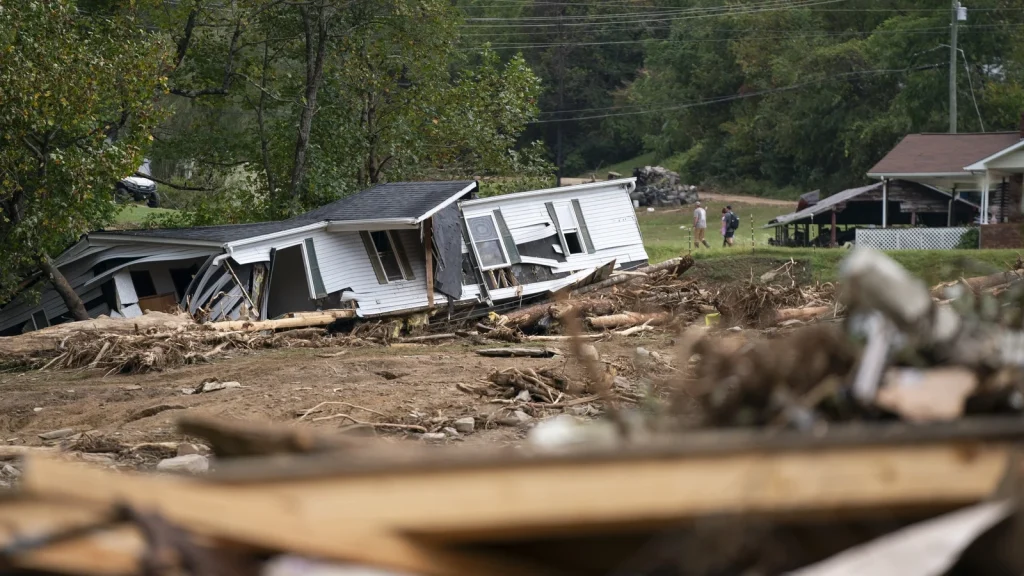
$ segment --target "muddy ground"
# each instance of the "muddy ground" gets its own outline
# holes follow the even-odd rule
[[[41,445],[38,434],[63,428],[112,434],[125,444],[183,440],[175,428],[175,418],[188,413],[231,419],[297,422],[302,412],[324,401],[346,402],[369,410],[328,404],[298,424],[335,432],[352,426],[344,417],[317,422],[313,419],[343,412],[363,421],[420,424],[436,417],[477,417],[477,431],[451,442],[480,443],[515,443],[523,438],[528,427],[484,426],[483,421],[504,406],[459,390],[456,385],[482,386],[491,371],[515,366],[556,367],[571,371],[580,368],[560,355],[551,359],[487,358],[476,355],[474,349],[487,347],[458,343],[449,345],[372,347],[294,348],[231,352],[208,364],[181,366],[146,374],[106,375],[100,370],[29,371],[0,373],[0,440],[10,445]],[[637,346],[668,354],[672,347],[671,335],[620,338],[594,343],[604,360],[612,363],[623,376],[633,377],[632,359]],[[239,382],[244,387],[194,395],[181,392],[211,378]],[[141,416],[142,411],[159,406],[175,407],[151,416]],[[382,435],[397,439],[416,436],[380,431]],[[374,431],[363,428],[347,433],[370,434]],[[567,349],[563,342],[548,347]]]

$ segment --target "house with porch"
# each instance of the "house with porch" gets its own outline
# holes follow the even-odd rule
[[[953,134],[941,133],[907,135],[868,172],[869,177],[880,180],[884,191],[896,180],[915,182],[947,191],[956,199],[966,198],[979,205],[979,213],[976,223],[981,225],[981,246],[985,248],[1005,247],[1012,248],[1024,246],[1019,224],[1024,221],[1021,197],[1024,174],[1024,121],[1020,130],[1015,132]],[[883,227],[889,224],[883,216]]]

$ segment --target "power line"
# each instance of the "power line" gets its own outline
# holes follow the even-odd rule
[[[552,43],[524,43],[490,44],[490,49],[530,49],[573,46],[588,46],[638,44],[651,42],[661,44],[684,44],[714,42],[728,42],[740,40],[764,40],[827,37],[834,37],[857,34],[873,35],[880,34],[922,34],[944,32],[948,31],[948,27],[928,27],[897,30],[850,30],[846,31],[796,34],[787,34],[771,36],[739,36],[723,38],[672,39],[654,38],[648,38],[632,40]],[[986,29],[1023,26],[1024,23],[1005,23],[999,24],[970,26],[973,29]],[[483,46],[464,48],[463,51],[475,51]],[[770,31],[752,29],[746,31]],[[739,33],[745,30],[734,30]]]
[[[758,4],[743,6],[738,8],[725,6],[692,13],[686,16],[661,18],[653,21],[649,15],[638,14],[638,16],[645,16],[645,18],[630,20],[616,20],[615,24],[638,24],[652,21],[665,22],[703,18],[707,17],[749,14],[774,11],[795,9],[819,5],[836,3],[844,0],[812,0],[782,1],[775,0]],[[531,23],[501,24],[463,24],[461,28],[552,28],[561,26],[568,27],[582,27],[608,24],[608,22],[558,22],[535,24]],[[513,19],[506,19],[503,21],[513,21]]]
[[[725,96],[679,105],[654,109],[586,116],[573,118],[562,118],[532,121],[528,124],[540,124],[597,119],[675,111],[707,105],[727,102],[788,91],[819,84],[826,81],[844,78],[909,72],[933,69],[943,66],[943,64],[930,65],[900,69],[884,69],[845,73],[830,76],[815,80],[783,87],[742,94],[737,94]]]

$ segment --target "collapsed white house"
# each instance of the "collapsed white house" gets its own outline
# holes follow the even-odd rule
[[[148,310],[184,309],[200,320],[264,320],[302,311],[348,309],[353,317],[368,317],[465,306],[481,309],[526,299],[596,279],[614,269],[630,269],[647,264],[647,256],[629,196],[636,179],[630,178],[476,199],[476,181],[408,182],[381,184],[286,221],[175,229],[100,231],[88,234],[54,261],[93,316],[134,317]],[[62,298],[48,285],[37,298],[30,287],[0,309],[0,334],[18,333],[71,320]]]

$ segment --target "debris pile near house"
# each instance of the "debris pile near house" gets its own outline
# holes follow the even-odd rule
[[[687,185],[681,182],[679,174],[660,166],[646,166],[635,169],[633,175],[637,178],[635,190],[630,194],[631,199],[637,202],[639,206],[651,206],[656,207],[679,206],[685,204],[693,204],[700,199],[695,185]]]

